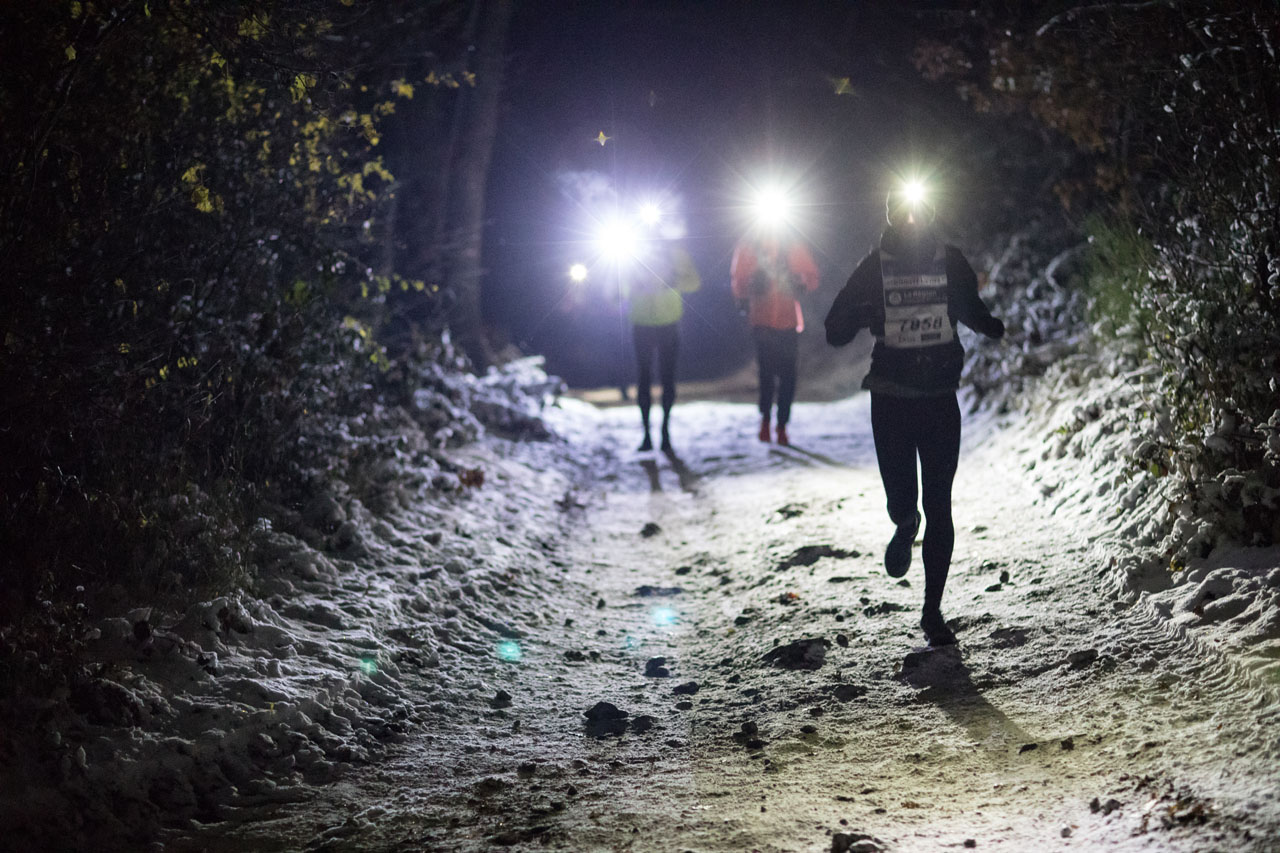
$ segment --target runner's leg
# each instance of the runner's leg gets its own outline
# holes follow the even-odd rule
[[[912,440],[910,425],[913,415],[908,400],[871,392],[871,416],[873,436],[879,469],[886,496],[888,514],[895,525],[901,526],[911,523],[917,510],[918,489],[917,482],[916,448]]]
[[[919,452],[921,467],[922,502],[926,523],[922,546],[922,555],[925,572],[925,609],[940,607],[951,560],[955,537],[951,503],[952,487],[957,468],[961,433],[961,417],[955,393],[943,396],[910,401],[918,405],[918,414],[913,420],[919,434]]]
[[[652,352],[654,345],[653,327],[633,325],[633,335],[638,375],[636,397],[641,416],[644,435],[644,446],[649,444],[650,413],[652,398],[651,388],[652,382]]]
[[[776,370],[778,378],[777,427],[785,427],[789,422],[790,412],[796,389],[797,367],[798,333],[791,330],[770,330],[775,332],[776,346]]]
[[[676,372],[679,348],[678,324],[671,324],[662,328],[658,349],[659,373],[662,386],[662,405],[663,417],[661,430],[663,449],[669,449],[671,445],[669,428],[670,424],[670,413],[676,399]]]
[[[753,327],[753,335],[756,346],[759,384],[758,399],[758,407],[762,418],[768,419],[771,415],[774,397],[774,350],[766,328]]]

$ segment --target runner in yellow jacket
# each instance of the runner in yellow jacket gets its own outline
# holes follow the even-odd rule
[[[679,324],[683,314],[683,295],[699,290],[700,278],[691,258],[685,250],[669,243],[659,243],[653,255],[631,269],[623,283],[623,294],[628,304],[628,316],[632,326],[638,373],[637,401],[640,411],[644,435],[639,451],[650,451],[653,447],[650,435],[652,364],[656,352],[662,389],[661,450],[672,453],[670,430],[670,413],[676,398],[676,367],[679,345]]]

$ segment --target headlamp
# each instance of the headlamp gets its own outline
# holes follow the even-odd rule
[[[930,198],[929,188],[923,180],[913,178],[903,180],[900,184],[889,192],[886,198],[886,217],[889,224],[900,227],[907,224],[926,225],[931,224],[936,215],[936,210]]]
[[[752,206],[754,217],[757,224],[769,230],[777,229],[789,223],[793,214],[794,204],[788,193],[782,188],[776,185],[769,185],[756,190]]]
[[[606,259],[615,263],[621,263],[632,259],[638,250],[640,241],[635,229],[621,219],[605,223],[597,234],[597,240],[601,253]]]
[[[918,209],[921,204],[926,200],[927,194],[925,185],[920,180],[910,180],[905,183],[903,187],[903,195],[904,199],[913,210]]]

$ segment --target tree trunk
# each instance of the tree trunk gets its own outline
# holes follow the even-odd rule
[[[481,313],[481,294],[484,271],[481,265],[484,233],[486,185],[498,126],[507,35],[513,13],[513,0],[476,0],[480,10],[476,49],[474,88],[464,89],[459,102],[462,130],[450,174],[452,185],[448,215],[456,239],[449,241],[456,252],[448,265],[446,283],[456,300],[450,313],[450,325],[454,340],[472,361],[477,370],[482,370],[493,361],[493,355],[483,324]]]

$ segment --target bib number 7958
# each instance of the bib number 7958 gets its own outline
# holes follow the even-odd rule
[[[940,330],[946,320],[944,316],[933,316],[929,317],[916,317],[908,319],[902,319],[899,332],[934,331]]]

